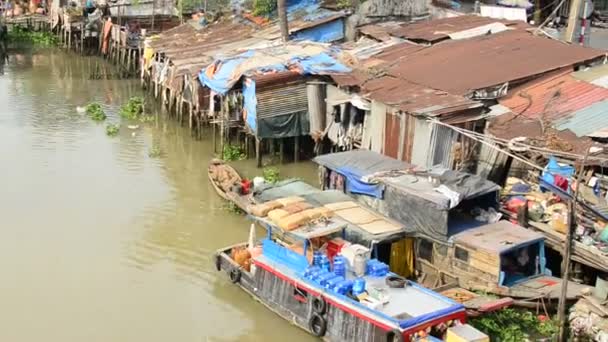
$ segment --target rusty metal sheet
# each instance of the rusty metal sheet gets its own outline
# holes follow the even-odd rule
[[[366,98],[378,101],[406,112],[413,114],[435,116],[439,116],[461,110],[473,108],[480,108],[482,104],[457,95],[453,95],[443,91],[432,89],[404,80],[388,76],[382,77],[370,80],[363,85],[362,92]]]
[[[566,44],[546,37],[535,36],[528,32],[520,30],[514,30],[466,40],[443,42],[405,56],[407,63],[398,63],[389,69],[390,74],[431,88],[444,90],[453,94],[465,95],[475,90],[491,87],[528,78],[561,68],[591,61],[604,57],[604,51]]]
[[[368,25],[361,27],[361,32],[366,35],[381,41],[385,41],[391,36],[405,38],[412,41],[428,43],[436,43],[440,41],[449,39],[450,34],[494,23],[500,23],[515,28],[531,27],[524,23],[516,21],[511,21],[473,15],[464,15],[455,17],[421,21],[414,23],[400,22],[392,22]]]
[[[384,144],[384,153],[385,155],[393,158],[398,159],[399,149],[399,140],[401,123],[400,116],[390,113],[387,110],[386,117],[385,139]]]
[[[538,120],[541,118],[547,122],[554,122],[569,116],[572,113],[608,98],[608,89],[603,88],[584,81],[578,80],[571,75],[571,67],[558,72],[549,74],[536,80],[511,90],[506,97],[499,99],[500,104],[507,107],[514,113],[523,118]]]

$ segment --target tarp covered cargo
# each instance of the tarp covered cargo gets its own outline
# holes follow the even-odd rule
[[[483,223],[469,220],[461,220],[453,214],[460,208],[472,206],[479,206],[485,209],[496,206],[499,186],[478,176],[439,168],[428,170],[417,170],[414,166],[368,150],[355,150],[319,156],[312,160],[320,165],[345,177],[345,190],[349,190],[350,177],[359,177],[358,181],[366,181],[383,188],[382,197],[376,196],[376,192],[365,194],[353,195],[360,201],[383,214],[424,235],[440,241],[445,241],[451,234]],[[356,170],[356,173],[342,174],[343,169]]]
[[[301,197],[314,206],[323,206],[334,203],[353,201],[353,198],[339,191],[333,190],[321,190],[310,185],[300,180],[290,179],[274,184],[267,184],[257,189],[254,195],[256,202],[262,203],[281,198],[292,196],[297,196]],[[393,232],[381,234],[373,234],[364,228],[356,224],[349,223],[346,232],[346,239],[354,243],[358,243],[369,247],[374,240],[379,243],[392,242],[413,234],[413,230],[407,230],[402,225],[387,218],[384,219],[399,226],[399,229]]]

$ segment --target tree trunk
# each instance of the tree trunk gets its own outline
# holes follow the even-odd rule
[[[281,32],[281,35],[283,42],[287,42],[289,39],[288,21],[287,16],[286,0],[277,0],[277,7],[279,19],[279,24]]]

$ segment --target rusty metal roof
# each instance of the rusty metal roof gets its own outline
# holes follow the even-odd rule
[[[562,42],[543,37],[535,36],[528,32],[520,30],[512,30],[471,39],[455,41],[447,41],[403,55],[396,61],[388,61],[395,65],[388,69],[390,74],[431,88],[443,90],[455,94],[464,95],[476,90],[521,80],[565,67],[594,60],[605,55],[604,51],[586,48],[576,45],[568,45]]]
[[[481,107],[482,104],[457,95],[453,95],[442,91],[432,89],[407,81],[389,76],[382,77],[371,79],[361,85],[362,89],[361,92],[365,98],[378,101],[408,113],[421,115],[434,116],[439,116],[457,111]]]
[[[541,78],[511,90],[506,97],[499,99],[499,103],[509,108],[515,114],[521,118],[525,118],[535,120],[542,120],[548,123],[553,123],[568,116],[572,113],[587,107],[597,102],[608,99],[608,89],[596,86],[590,83],[576,79],[571,74],[571,67],[566,69],[549,74]]]
[[[434,43],[448,39],[450,34],[498,22],[516,28],[528,27],[530,25],[520,22],[503,20],[475,15],[465,15],[455,17],[432,20],[421,21],[414,23],[406,23],[392,22],[367,25],[360,28],[361,33],[382,41],[386,40],[391,36],[397,37],[419,42]]]

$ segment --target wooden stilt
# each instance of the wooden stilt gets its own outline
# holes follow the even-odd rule
[[[285,138],[281,138],[280,141],[279,154],[280,152],[280,164],[283,164],[284,162],[284,154]]]
[[[261,146],[261,140],[257,138],[255,138],[256,165],[258,168],[262,167],[262,163]]]
[[[294,137],[294,161],[296,164],[299,160],[299,136],[295,136],[297,137]]]

